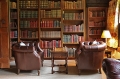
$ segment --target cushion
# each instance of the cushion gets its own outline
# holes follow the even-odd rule
[[[92,45],[97,45],[99,43],[96,41],[97,40],[93,41]]]
[[[26,46],[26,44],[22,42],[20,42],[20,46]]]

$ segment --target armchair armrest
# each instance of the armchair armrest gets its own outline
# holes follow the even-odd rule
[[[107,77],[107,78],[114,79],[120,79],[120,75],[119,77],[120,73],[120,60],[115,59],[111,58],[107,58],[103,60],[102,64],[102,68],[105,73]]]

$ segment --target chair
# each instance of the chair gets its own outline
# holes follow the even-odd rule
[[[82,41],[84,42],[80,42],[78,47],[75,53],[76,65],[78,69],[80,75],[82,69],[95,70],[99,70],[99,73],[101,73],[102,60],[103,60],[105,50],[106,46],[106,43],[105,43],[101,41],[96,42],[96,43],[95,45],[93,41]]]
[[[43,66],[44,56],[44,52],[40,47],[40,43],[38,42],[34,42],[35,49],[40,56],[41,58],[42,67]]]
[[[102,63],[102,68],[103,70],[106,75],[107,79],[120,79],[120,60],[115,59],[111,58],[105,58]]]
[[[38,76],[40,74],[41,62],[41,57],[37,51],[34,49],[36,49],[34,45],[34,43],[29,43],[29,46],[27,43],[26,46],[21,46],[20,43],[17,43],[13,45],[12,48],[15,59],[16,66],[18,70],[17,74],[18,73],[19,75],[20,70],[38,70]]]

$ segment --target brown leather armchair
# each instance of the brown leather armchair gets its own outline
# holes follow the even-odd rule
[[[99,73],[101,73],[102,60],[103,60],[105,50],[106,46],[106,43],[105,43],[101,41],[99,41],[95,44],[93,44],[93,41],[82,41],[84,42],[80,42],[75,54],[76,64],[76,65],[78,69],[80,75],[82,69],[97,70],[99,70]]]
[[[41,57],[38,52],[37,52],[35,47],[34,44],[35,43],[29,43],[29,45],[27,46],[20,46],[20,43],[15,43],[17,44],[14,44],[12,48],[15,59],[16,66],[18,70],[18,75],[21,69],[22,70],[38,70],[38,76],[40,74],[41,62]]]
[[[102,68],[104,72],[106,75],[107,79],[120,79],[120,60],[115,59],[111,58],[107,58],[103,60],[102,64]]]

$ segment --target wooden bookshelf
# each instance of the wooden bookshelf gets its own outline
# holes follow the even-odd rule
[[[10,8],[10,15],[15,17],[10,17],[10,29],[11,35],[13,31],[13,33],[16,35],[12,38],[13,37],[9,38],[12,39],[14,38],[14,40],[11,40],[13,43],[15,39],[15,43],[16,42],[25,41],[40,41],[40,45],[41,47],[44,51],[45,55],[44,54],[45,59],[51,59],[51,55],[50,51],[55,47],[68,47],[69,54],[68,55],[70,59],[74,58],[75,56],[75,51],[77,46],[79,42],[85,39],[85,28],[86,30],[85,23],[85,0],[10,0],[10,6],[12,2],[14,2],[16,3],[16,7],[12,5],[14,7]],[[11,19],[15,19],[13,21],[13,23]],[[17,31],[17,35],[16,33]]]
[[[17,0],[10,0],[9,3],[9,18],[10,16],[9,21],[9,25],[10,31],[9,36],[10,34],[9,38],[10,36],[9,40],[10,38],[10,44],[9,42],[10,48],[10,57],[11,59],[13,55],[12,54],[12,49],[11,51],[12,47],[11,49],[12,45],[12,44],[16,43],[18,40],[18,5],[17,7],[18,3]]]
[[[101,35],[103,30],[106,29],[107,23],[107,8],[105,7],[88,7],[88,40],[93,40],[91,41],[98,40],[104,41],[105,40],[101,39]]]

